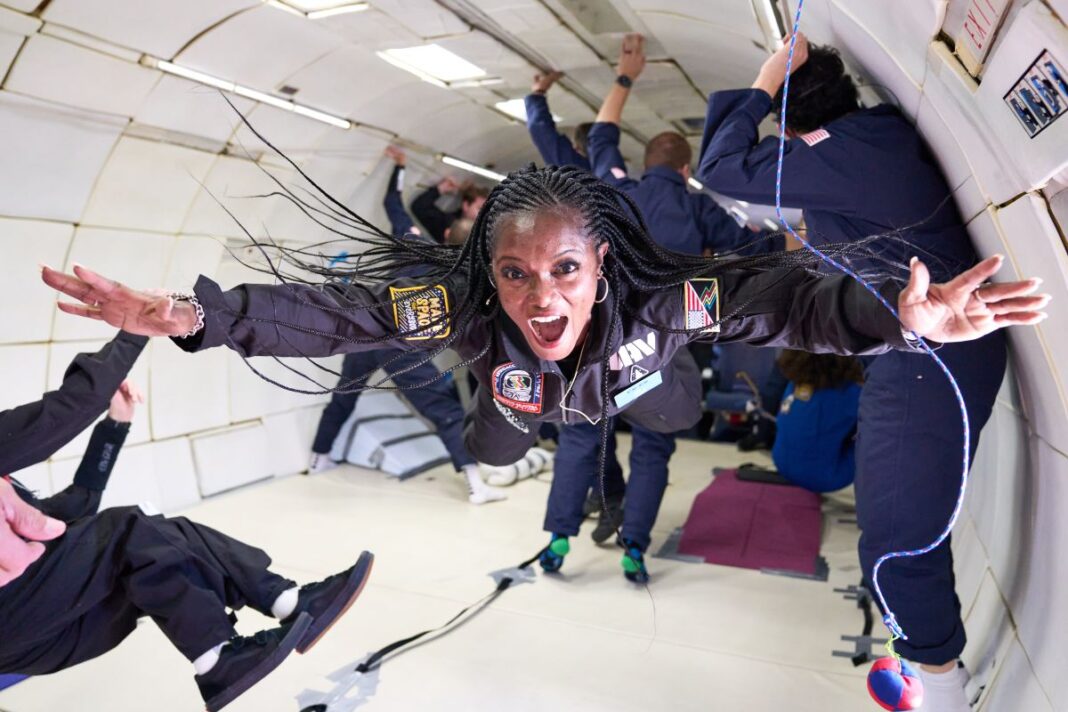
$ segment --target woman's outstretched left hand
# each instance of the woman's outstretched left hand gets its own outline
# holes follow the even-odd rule
[[[910,264],[911,273],[909,283],[898,297],[898,309],[903,328],[920,336],[941,342],[958,342],[976,339],[1005,326],[1038,324],[1048,316],[1043,310],[1050,300],[1049,294],[1034,295],[1041,282],[1040,278],[996,284],[986,282],[999,271],[1004,259],[1000,254],[986,259],[944,284],[931,284],[928,267],[915,257]]]

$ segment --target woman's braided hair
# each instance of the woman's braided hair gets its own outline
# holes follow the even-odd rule
[[[723,272],[753,272],[774,269],[815,269],[817,260],[806,250],[746,256],[734,252],[711,257],[683,254],[664,249],[650,238],[644,219],[633,200],[587,171],[573,166],[528,167],[510,174],[491,191],[473,225],[469,239],[462,245],[440,245],[408,236],[396,236],[380,230],[327,193],[294,163],[290,163],[312,187],[307,199],[275,180],[280,190],[270,194],[288,200],[320,226],[361,248],[356,254],[331,259],[326,249],[338,250],[337,240],[298,249],[252,239],[267,258],[268,271],[282,282],[318,285],[333,292],[338,311],[391,308],[391,300],[370,305],[345,298],[352,285],[381,284],[415,272],[426,285],[462,281],[455,306],[430,326],[448,330],[448,336],[402,371],[425,365],[480,322],[495,319],[499,308],[492,272],[493,246],[502,226],[511,219],[544,211],[558,211],[582,217],[586,234],[596,245],[609,244],[602,271],[609,284],[610,314],[606,347],[601,352],[599,477],[604,477],[610,426],[607,407],[610,401],[609,361],[618,333],[622,310],[639,320],[636,305],[644,294],[677,287],[691,278],[714,276]],[[309,393],[344,392],[383,387],[380,382],[369,384],[369,374]],[[824,250],[846,258],[850,252],[864,252],[864,242],[828,247]],[[405,332],[381,337],[349,340],[367,343],[390,342]],[[453,368],[468,365],[486,356],[488,346]],[[641,321],[652,328],[679,333],[687,330]],[[722,319],[738,318],[747,306],[742,303]],[[387,368],[402,354],[381,365]],[[635,299],[623,300],[625,294],[637,295]],[[772,239],[769,234],[755,240]],[[268,378],[273,383],[294,390]]]

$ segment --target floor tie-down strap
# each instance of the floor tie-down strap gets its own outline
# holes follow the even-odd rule
[[[436,634],[434,640],[442,637],[469,620],[486,608],[514,583],[533,580],[525,574],[529,568],[548,547],[544,547],[533,556],[521,563],[513,569],[506,569],[492,574],[497,581],[495,589],[486,596],[463,609],[441,626],[418,633],[387,645],[375,652],[356,668],[356,672],[365,673],[373,670],[380,666],[385,658],[428,636]]]

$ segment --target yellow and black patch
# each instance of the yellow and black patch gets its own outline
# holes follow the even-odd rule
[[[390,295],[393,302],[394,318],[398,331],[407,334],[401,338],[408,340],[440,339],[447,337],[451,330],[447,319],[449,312],[448,294],[444,286],[439,284],[431,286],[418,286],[402,288],[390,287]]]

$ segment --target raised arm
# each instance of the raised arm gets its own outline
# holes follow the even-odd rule
[[[402,149],[391,145],[385,151],[386,155],[394,161],[395,166],[389,180],[383,202],[384,209],[391,224],[392,233],[397,236],[401,236],[409,234],[421,234],[404,207],[402,199],[403,184],[406,164],[406,154]]]
[[[108,406],[110,400],[147,343],[147,339],[127,333],[121,333],[95,354],[82,353],[76,356],[68,368],[59,388],[46,394],[38,401],[0,412],[0,474],[11,473],[45,460],[89,426]]]
[[[619,57],[616,81],[609,90],[598,112],[595,122],[588,135],[588,146],[591,169],[598,177],[617,188],[624,189],[635,186],[638,182],[627,175],[625,162],[619,149],[620,135],[620,124],[624,107],[630,94],[633,83],[637,80],[645,66],[644,39],[641,34],[627,34],[623,40]]]
[[[617,124],[621,121],[623,109],[628,98],[633,84],[637,80],[645,66],[644,39],[642,35],[636,33],[626,34],[622,42],[617,68],[617,76],[616,81],[610,89],[605,98],[596,117],[596,122]]]
[[[759,140],[759,126],[772,108],[772,99],[785,80],[786,49],[774,53],[764,64],[752,88],[714,92],[709,96],[705,127],[699,157],[697,176],[707,187],[730,197],[766,204],[774,204],[779,144],[777,136]],[[847,153],[849,147],[832,136],[826,140],[810,143],[803,138],[788,138],[785,145],[782,187],[783,206],[809,209],[826,209],[849,214],[858,201],[856,180],[840,168],[852,164]],[[793,69],[801,67],[807,55],[807,40],[799,34]]]
[[[201,275],[194,289],[196,302],[135,290],[77,265],[73,276],[45,268],[43,280],[59,291],[80,300],[81,304],[59,303],[61,311],[114,324],[125,324],[127,329],[148,336],[171,336],[183,350],[194,351],[221,345],[227,346],[244,356],[322,356],[387,347],[414,349],[432,348],[449,334],[449,310],[456,302],[458,287],[403,278],[373,287],[351,284],[318,288],[304,285],[284,284],[280,285],[244,284],[224,292],[215,282]],[[203,316],[198,319],[197,304]]]
[[[436,185],[425,190],[412,201],[411,206],[412,213],[423,226],[434,240],[440,243],[444,243],[444,232],[451,224],[455,218],[454,214],[446,213],[437,207],[436,202],[443,193],[454,192],[459,188],[451,178],[445,178]]]
[[[102,497],[130,428],[136,404],[145,402],[141,391],[129,380],[125,380],[112,397],[107,416],[96,425],[75,476],[72,484],[60,492],[35,503],[39,510],[51,517],[69,523],[97,513]]]
[[[531,139],[546,165],[572,165],[584,168],[590,167],[587,158],[577,151],[571,141],[558,131],[547,101],[546,92],[562,76],[562,72],[555,71],[545,74],[536,74],[531,91],[524,99],[527,126]]]

